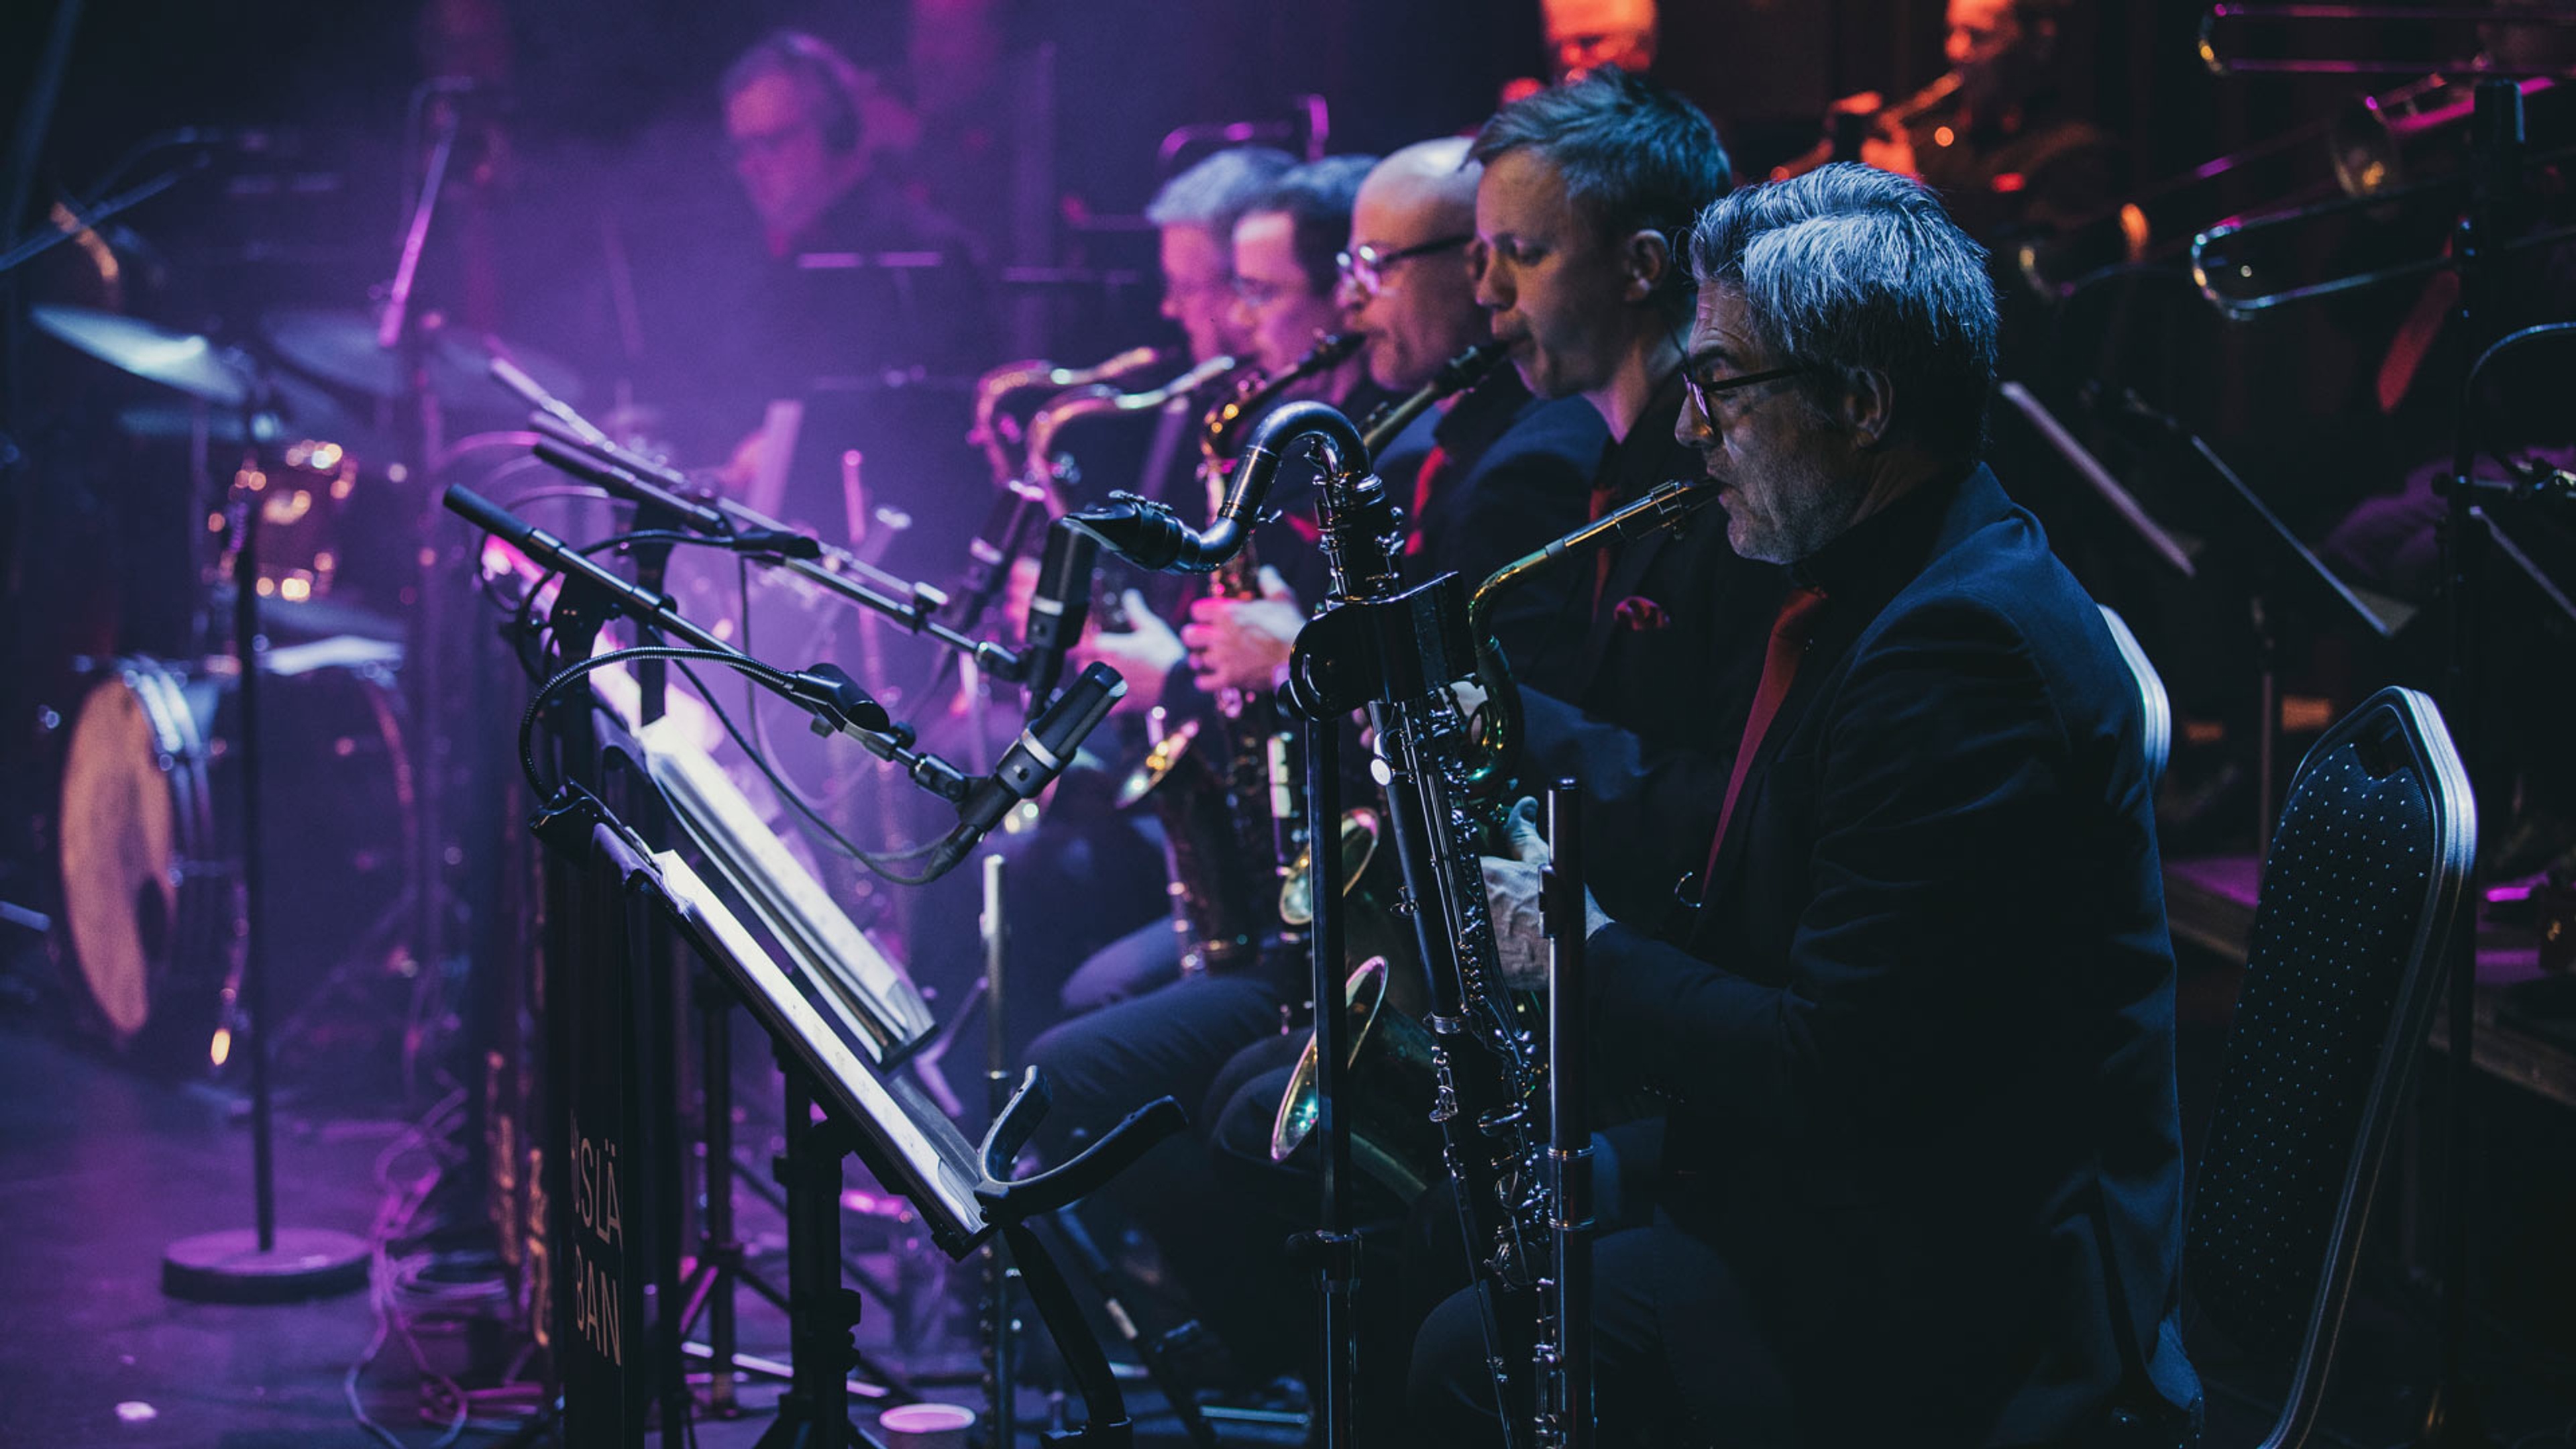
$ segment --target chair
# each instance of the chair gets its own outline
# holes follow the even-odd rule
[[[2172,713],[2169,695],[2159,675],[2140,643],[2120,615],[2108,605],[2099,605],[2100,612],[2114,642],[2135,679],[2142,706],[2144,750],[2151,787],[2159,782],[2169,757],[2172,731]]]
[[[2183,1277],[2200,1315],[2249,1352],[2277,1361],[2296,1358],[2288,1394],[2264,1449],[2294,1449],[2312,1433],[2334,1353],[2376,1179],[2443,973],[2444,945],[2458,920],[2475,852],[2475,808],[2466,776],[2434,704],[2415,690],[2385,688],[2327,731],[2303,761],[2274,835],[2256,908],[2242,991],[2189,1216]]]

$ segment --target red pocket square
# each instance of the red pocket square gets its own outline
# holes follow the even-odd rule
[[[1613,610],[1614,620],[1618,627],[1633,632],[1660,630],[1669,626],[1671,621],[1665,610],[1653,600],[1642,596],[1631,596],[1620,601]]]

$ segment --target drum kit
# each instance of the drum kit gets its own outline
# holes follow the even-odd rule
[[[420,593],[425,479],[414,479],[377,432],[352,419],[415,400],[393,352],[379,349],[366,316],[318,311],[271,312],[248,349],[99,310],[39,305],[34,326],[74,350],[155,387],[115,414],[120,432],[145,444],[185,443],[192,455],[165,495],[193,546],[184,578],[125,579],[126,592],[184,590],[191,627],[181,648],[75,660],[81,690],[63,731],[57,826],[66,935],[90,1019],[137,1063],[170,1072],[221,1070],[240,1031],[246,936],[241,657],[223,638],[222,621],[257,617],[260,723],[256,772],[262,856],[274,906],[261,910],[273,1043],[290,1044],[383,1012],[331,1014],[329,1006],[416,975],[410,919],[420,886],[422,743],[402,673]],[[507,355],[560,394],[574,391],[565,368],[487,339],[427,333],[421,377],[433,405],[466,415],[507,403],[484,375],[490,356]],[[245,532],[256,539],[253,611],[234,607],[235,546]]]

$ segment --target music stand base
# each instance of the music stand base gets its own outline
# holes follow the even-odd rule
[[[346,1233],[321,1229],[286,1228],[276,1231],[273,1249],[262,1253],[254,1229],[225,1230],[176,1240],[164,1252],[162,1282],[164,1294],[187,1301],[242,1304],[285,1303],[339,1295],[366,1285],[372,1254],[367,1242]]]

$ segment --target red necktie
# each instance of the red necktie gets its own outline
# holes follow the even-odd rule
[[[1438,476],[1448,465],[1449,457],[1444,448],[1435,443],[1423,461],[1415,478],[1411,521],[1412,533],[1405,546],[1407,556],[1420,554],[1423,547],[1422,522],[1429,508]]]
[[[1613,564],[1615,546],[1602,548],[1597,556],[1593,595],[1593,613],[1597,616],[1602,605],[1602,600]],[[1589,521],[1596,522],[1608,512],[1614,489],[1607,486],[1595,486],[1590,493]]]
[[[1718,825],[1702,875],[1703,900],[1714,876],[1718,855],[1749,768],[1796,675],[1807,642],[1813,615],[1827,597],[1821,590],[1801,586],[1791,590],[1782,603],[1770,635],[1763,669],[1730,777]]]

